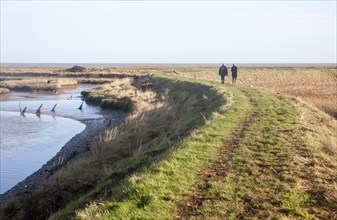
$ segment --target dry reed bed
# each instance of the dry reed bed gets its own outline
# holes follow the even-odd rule
[[[239,67],[237,84],[246,84],[275,91],[298,97],[314,105],[321,110],[336,118],[337,118],[337,67],[252,67]],[[165,74],[170,75],[177,75],[190,78],[201,78],[214,81],[220,81],[217,67],[182,67],[166,68],[162,67],[160,71]],[[226,83],[231,83],[230,70],[230,65],[229,68],[229,77],[226,78]]]
[[[5,72],[10,73],[23,73],[30,72],[43,73],[48,72],[50,73],[54,71],[57,71],[62,68],[54,67],[23,67],[9,66],[1,65],[0,67],[0,71],[1,73]]]
[[[124,67],[118,68],[114,67],[94,68],[87,68],[82,72],[74,72],[66,68],[56,67],[17,67],[1,66],[0,71],[0,76],[13,77],[58,77],[79,78],[83,77],[88,78],[111,78],[133,76],[141,76],[148,75],[149,72],[147,70],[137,67]]]
[[[58,92],[64,87],[75,86],[77,85],[77,81],[72,79],[64,78],[65,79],[49,78],[50,79],[42,78],[26,78],[22,79],[16,79],[6,80],[0,81],[0,86],[1,88],[5,88],[10,90],[21,91],[28,91],[37,92],[41,91],[54,92]]]
[[[243,69],[240,78],[240,83],[249,84],[257,87],[270,89],[279,92],[298,97],[314,105],[323,111],[337,118],[337,73],[336,68],[320,67],[322,68],[262,68],[258,70],[254,69]]]
[[[134,114],[138,114],[140,112],[148,111],[152,108],[157,105],[156,97],[156,93],[150,90],[141,92],[140,89],[142,82],[140,81],[144,81],[144,78],[133,78],[129,77],[127,78],[115,80],[113,82],[91,90],[83,91],[82,94],[88,102],[92,102],[99,105],[104,108],[115,109],[121,109],[125,110]]]

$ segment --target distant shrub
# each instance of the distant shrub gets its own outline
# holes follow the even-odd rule
[[[66,71],[75,72],[84,72],[88,69],[86,67],[78,66],[77,67],[76,65],[72,67],[66,70]]]

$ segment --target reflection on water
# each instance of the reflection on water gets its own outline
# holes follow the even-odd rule
[[[79,86],[75,89],[66,90],[65,93],[58,95],[19,93],[14,92],[9,95],[1,96],[0,109],[0,156],[1,160],[0,165],[0,193],[3,193],[24,179],[38,169],[56,154],[65,143],[78,133],[85,129],[85,125],[80,122],[72,119],[78,119],[98,118],[107,113],[102,110],[98,107],[84,104],[82,110],[78,109],[82,102],[80,92],[94,86]],[[18,110],[27,107],[26,114],[22,116]],[[35,115],[37,109],[42,103],[41,115]],[[50,111],[57,104],[55,113]]]
[[[79,120],[82,119],[93,118],[97,118],[102,117],[102,114],[106,114],[109,112],[103,110],[97,106],[89,105],[83,102],[83,106],[82,111],[78,109],[82,103],[82,97],[80,93],[81,91],[95,87],[92,85],[80,85],[73,89],[69,89],[65,90],[62,94],[57,95],[45,94],[34,94],[26,92],[11,92],[11,95],[1,96],[0,110],[5,111],[9,111],[18,112],[26,107],[27,107],[26,113],[35,113],[38,108],[42,103],[41,114],[43,115],[45,114],[55,116],[67,117]],[[54,112],[51,111],[55,105],[56,103],[57,105]]]
[[[1,111],[0,130],[1,139],[0,150],[1,164],[0,175],[0,193],[3,193],[32,173],[38,169],[57,153],[64,144],[75,135],[85,129],[85,125],[77,121],[66,118],[49,116],[45,115],[38,117],[34,114],[27,114],[23,117],[18,113]]]
[[[42,103],[41,111],[41,115],[48,115],[55,116],[68,117],[79,120],[82,119],[93,118],[97,118],[102,117],[103,112],[100,107],[96,106],[92,106],[85,103],[84,102],[82,110],[78,109],[82,103],[82,100],[62,100],[52,101],[48,100],[26,101],[15,101],[1,102],[1,106],[0,109],[6,111],[18,112],[26,107],[27,107],[26,113],[30,113],[34,114]],[[54,112],[51,111],[55,105],[56,103],[57,105]]]
[[[41,93],[21,92],[11,92],[10,94],[2,95],[1,97],[1,101],[10,101],[39,100],[70,100],[70,96],[73,100],[76,100],[81,99],[81,91],[91,89],[99,86],[95,85],[89,84],[80,84],[75,87],[71,88],[64,89],[61,94],[56,94],[58,95],[47,93]]]

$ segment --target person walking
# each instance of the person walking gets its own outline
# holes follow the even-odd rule
[[[221,83],[224,84],[225,80],[225,76],[228,76],[228,71],[226,66],[224,65],[226,64],[222,64],[222,65],[219,69],[219,74],[221,77]]]
[[[237,72],[238,68],[237,68],[236,64],[233,64],[232,69],[231,67],[232,79],[232,83],[236,83],[237,76]]]

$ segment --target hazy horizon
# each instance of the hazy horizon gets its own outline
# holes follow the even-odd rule
[[[77,65],[87,67],[114,67],[135,66],[213,66],[217,67],[223,63],[1,63],[0,67],[1,66],[18,67],[71,67]],[[333,66],[333,67],[337,66],[337,63],[235,63],[240,67],[278,67],[295,67],[326,66]],[[231,66],[233,63],[225,63],[226,66]]]

